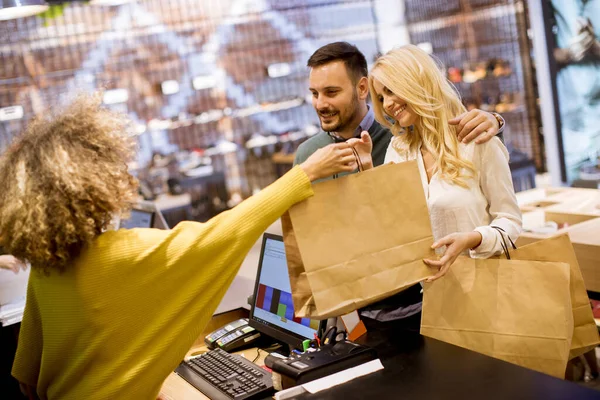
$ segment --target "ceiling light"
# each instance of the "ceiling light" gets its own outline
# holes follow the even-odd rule
[[[46,11],[49,7],[47,3],[43,0],[0,0],[0,20],[7,20],[26,17],[38,14]]]

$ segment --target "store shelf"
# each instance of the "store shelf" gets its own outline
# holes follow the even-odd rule
[[[485,19],[489,19],[489,15],[496,17],[500,17],[517,12],[523,12],[523,6],[520,1],[506,0],[493,0],[485,1],[486,4],[478,5],[476,0],[467,0],[464,4],[460,4],[460,0],[431,0],[427,1],[419,0],[406,0],[405,6],[407,10],[407,24],[408,28],[417,27],[424,23],[438,26],[443,26]],[[422,18],[415,18],[410,14],[423,9],[432,9],[436,10],[428,15],[421,13]],[[457,18],[458,14],[464,17],[459,20]]]
[[[466,103],[478,105],[499,101],[506,93],[518,96],[520,106],[514,110],[501,112],[507,119],[508,129],[505,138],[509,143],[535,161],[537,169],[543,169],[543,151],[540,139],[539,128],[540,124],[537,113],[533,81],[534,77],[529,71],[531,65],[529,43],[527,39],[527,31],[526,4],[519,0],[458,0],[422,2],[409,0],[405,6],[410,9],[407,25],[411,41],[415,43],[427,42],[431,44],[434,54],[448,67],[464,68],[467,64],[473,66],[494,58],[508,61],[512,71],[508,76],[488,76],[473,82],[458,82],[454,84]]]
[[[469,50],[469,49],[485,47],[486,46],[496,46],[505,44],[510,45],[515,44],[513,43],[518,42],[518,38],[514,38],[498,40],[482,41],[478,41],[476,45],[463,44],[450,47],[438,46],[433,45],[434,52],[437,53],[449,51]]]

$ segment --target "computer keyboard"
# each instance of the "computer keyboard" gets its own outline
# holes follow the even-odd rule
[[[211,399],[215,400],[236,399],[234,400],[261,399],[268,397],[274,393],[271,374],[248,360],[238,355],[228,353],[220,349],[216,349],[209,352],[180,363],[175,372]]]

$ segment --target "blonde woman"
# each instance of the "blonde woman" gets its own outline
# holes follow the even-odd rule
[[[475,258],[486,258],[501,253],[503,248],[503,235],[515,242],[521,231],[521,214],[517,204],[508,163],[508,151],[496,136],[486,143],[478,145],[473,143],[465,144],[458,141],[454,126],[448,123],[449,119],[466,111],[456,90],[446,78],[433,58],[416,46],[408,45],[390,51],[376,61],[369,77],[369,86],[376,118],[381,124],[390,129],[394,136],[386,152],[385,163],[417,160],[424,190],[428,205],[435,242],[432,247],[443,253],[439,260],[424,260],[427,264],[440,270],[429,281],[437,280],[444,275],[459,255],[465,254]]]
[[[313,195],[311,181],[356,168],[354,154],[347,143],[324,147],[258,194],[205,223],[183,221],[171,230],[141,229],[105,231],[112,217],[126,211],[136,196],[136,181],[128,172],[126,163],[133,155],[132,138],[127,134],[129,123],[120,115],[101,108],[97,98],[81,97],[60,115],[35,121],[4,155],[0,163],[3,189],[0,193],[0,230],[6,251],[31,263],[32,269],[28,287],[26,305],[12,375],[42,399],[156,399],[163,381],[178,364],[205,327],[237,272],[248,251],[263,232],[292,205]]]

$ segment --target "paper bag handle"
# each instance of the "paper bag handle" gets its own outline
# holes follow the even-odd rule
[[[354,147],[351,147],[352,150],[355,157],[356,161],[358,165],[358,171],[360,172],[364,171],[364,168],[361,161],[357,151]]]
[[[502,239],[502,241],[501,245],[507,259],[509,260],[511,259],[508,247],[506,240],[507,238],[513,249],[517,249],[516,245],[508,235],[503,228],[496,226],[490,226],[495,229],[499,232]]]

